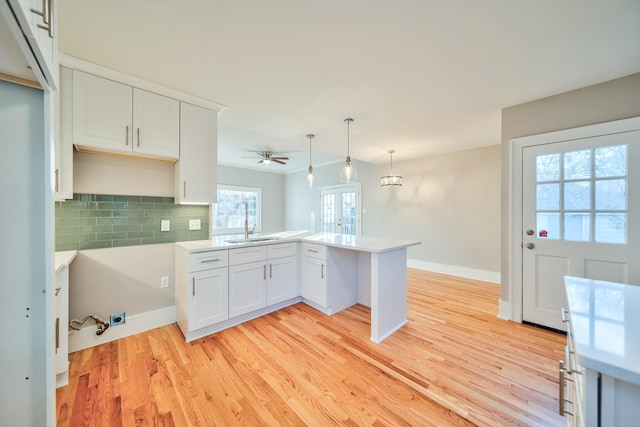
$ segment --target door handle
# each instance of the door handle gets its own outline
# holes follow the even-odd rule
[[[527,236],[528,234],[529,236],[534,235],[535,231],[532,229],[527,229],[526,232]]]
[[[532,249],[536,246],[532,243],[530,242],[528,243],[524,246],[528,249]]]

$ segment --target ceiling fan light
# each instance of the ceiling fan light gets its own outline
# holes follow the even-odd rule
[[[263,158],[263,163],[267,165],[271,163],[271,159],[267,158],[265,158],[264,160]]]

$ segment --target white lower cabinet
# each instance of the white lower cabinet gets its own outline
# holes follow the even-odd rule
[[[302,271],[301,296],[315,303],[325,306],[327,305],[326,278],[326,274],[325,270],[326,264],[326,260],[312,257],[307,255],[302,255]]]
[[[267,295],[267,305],[272,305],[294,298],[298,296],[297,275],[297,256],[290,256],[283,258],[268,260]]]
[[[55,300],[54,308],[55,308],[54,334],[55,338],[55,361],[56,387],[61,387],[67,385],[69,379],[68,340],[69,296],[69,267],[65,266],[56,273],[56,283],[54,292]]]
[[[229,316],[228,307],[228,250],[218,250],[190,253],[188,249],[178,245],[176,249],[175,264],[175,277],[176,321],[185,338],[189,341],[207,334],[206,328],[227,320]]]
[[[230,317],[238,316],[266,307],[266,264],[264,260],[252,263],[230,266],[229,271],[229,313]]]
[[[192,283],[192,294],[189,302],[188,317],[188,330],[192,331],[229,319],[228,292],[228,283],[229,271],[227,267],[208,270],[192,273],[191,277]]]

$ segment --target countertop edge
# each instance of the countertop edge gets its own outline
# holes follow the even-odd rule
[[[70,265],[77,255],[78,251],[76,250],[67,251],[55,252],[54,257],[54,261],[55,273],[57,273],[62,269]]]

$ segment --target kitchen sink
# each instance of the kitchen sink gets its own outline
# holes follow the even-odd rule
[[[227,243],[243,243],[262,242],[279,240],[279,238],[277,237],[271,237],[266,236],[262,237],[245,238],[226,240]]]

